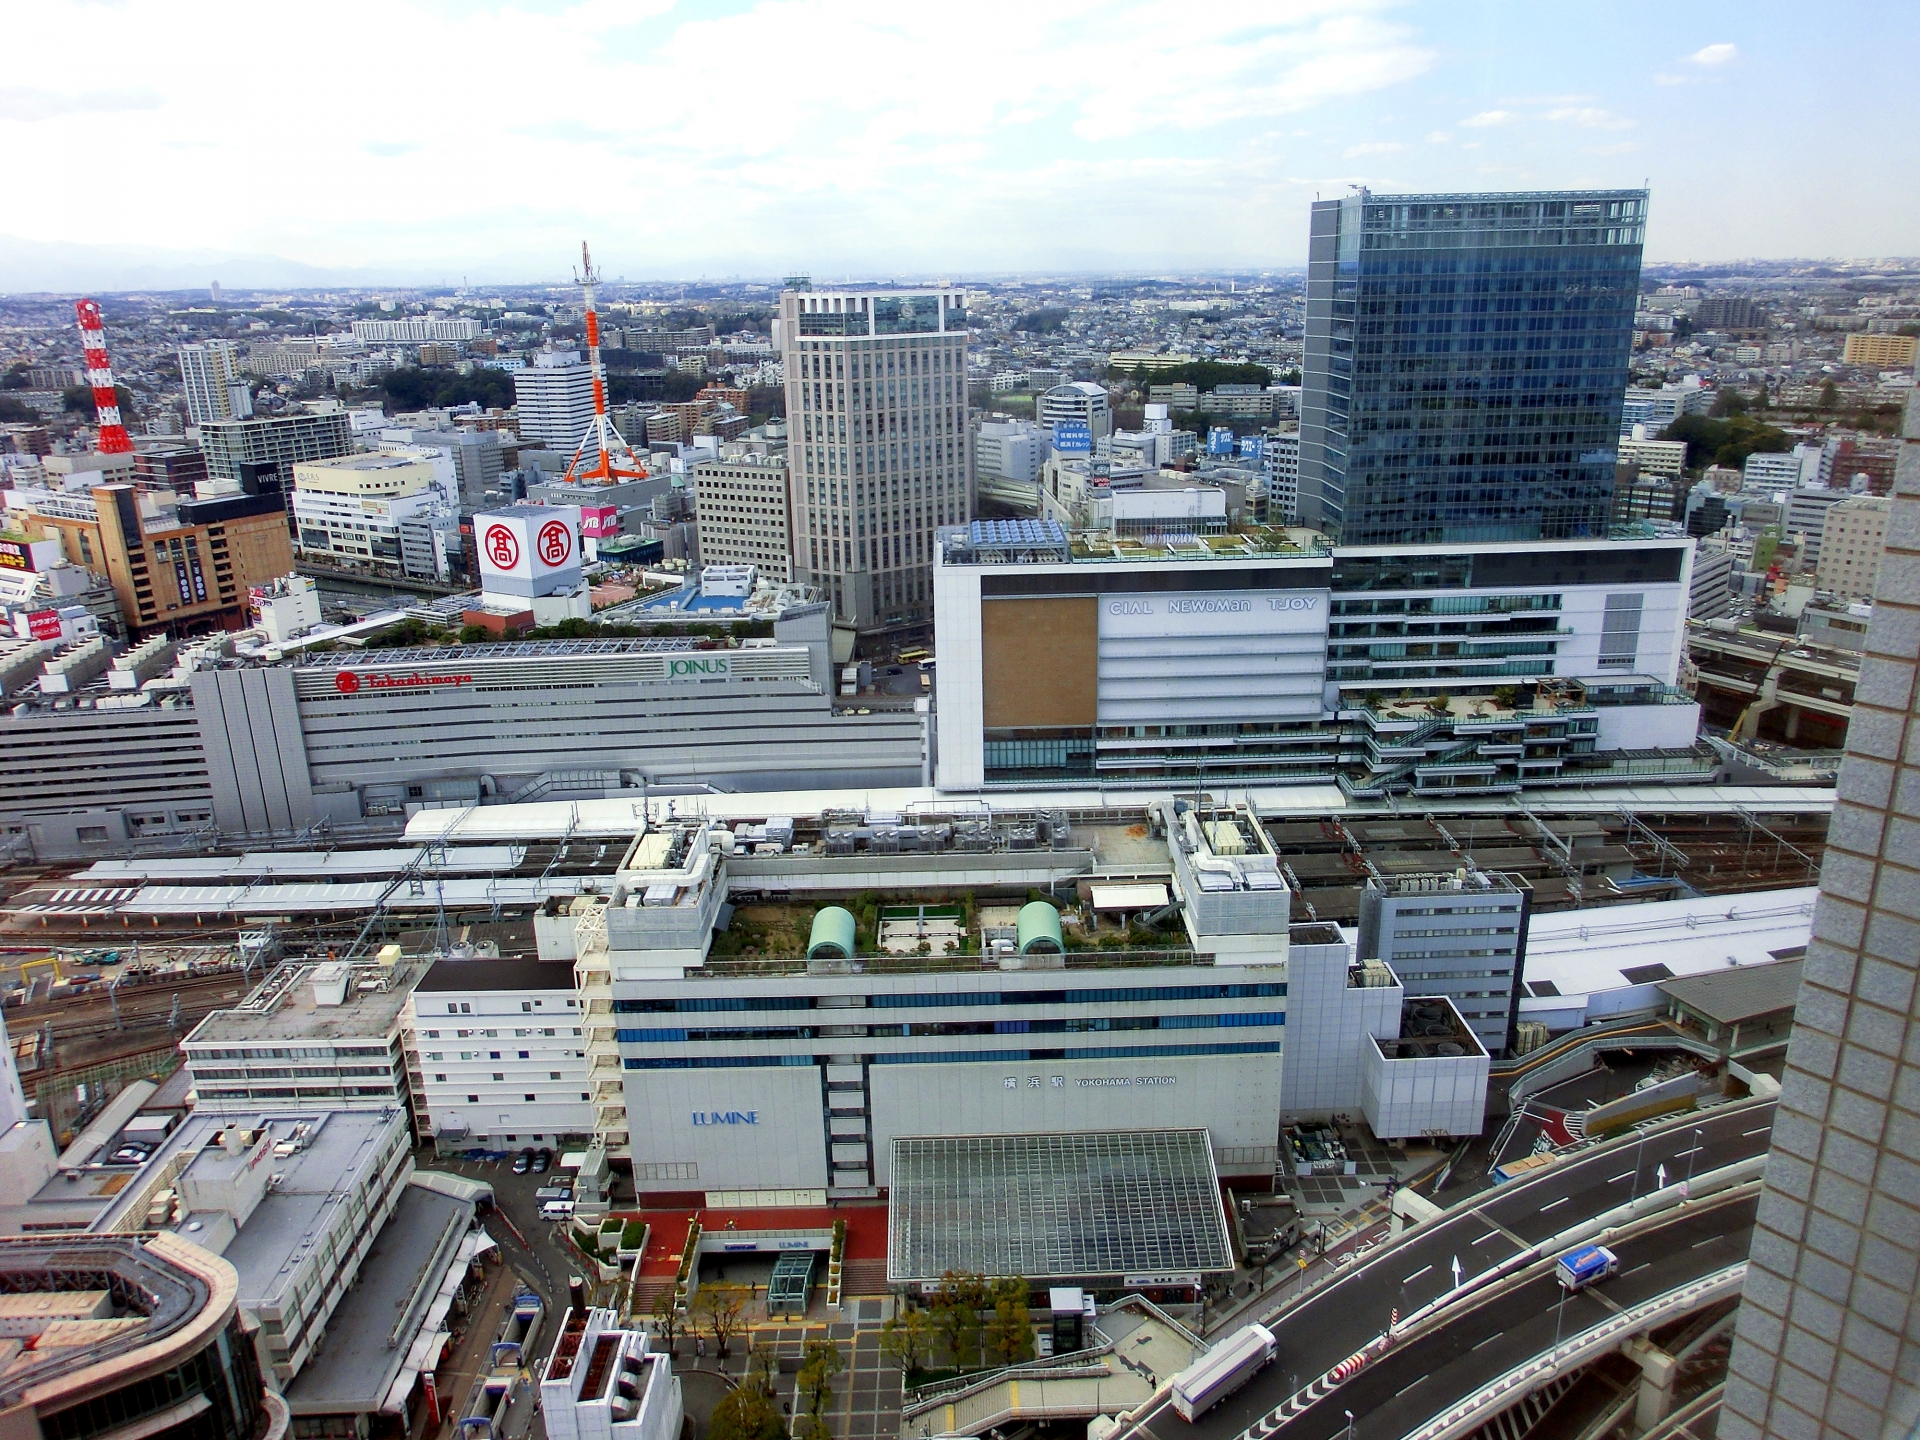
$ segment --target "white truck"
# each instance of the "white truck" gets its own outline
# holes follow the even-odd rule
[[[1245,1384],[1254,1374],[1274,1359],[1277,1347],[1274,1335],[1263,1325],[1248,1324],[1223,1340],[1205,1355],[1174,1376],[1169,1385],[1174,1409],[1189,1423]]]

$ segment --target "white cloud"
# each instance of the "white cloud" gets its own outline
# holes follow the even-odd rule
[[[1632,128],[1635,122],[1612,114],[1605,109],[1593,107],[1566,107],[1548,112],[1545,117],[1549,121],[1574,124],[1583,128],[1616,130]]]
[[[1661,72],[1654,75],[1654,80],[1656,84],[1664,86],[1675,86],[1693,83],[1698,77]]]
[[[94,91],[65,94],[27,87],[0,85],[0,120],[34,122],[47,119],[83,115],[99,115],[158,109],[161,103],[159,96],[147,89],[119,91]]]
[[[1602,146],[1588,147],[1585,153],[1596,155],[1616,155],[1636,152],[1640,147],[1637,142],[1619,142]]]
[[[1732,43],[1717,43],[1706,46],[1687,57],[1691,63],[1712,67],[1727,64],[1737,59],[1739,53],[1736,45]]]
[[[1344,152],[1344,158],[1355,158],[1364,156],[1388,154],[1402,151],[1407,148],[1404,144],[1396,142],[1367,142],[1349,147]]]
[[[1476,128],[1500,126],[1512,123],[1520,119],[1520,115],[1513,111],[1495,109],[1481,112],[1463,119],[1459,122],[1462,126]]]
[[[1427,143],[1434,144],[1445,144],[1450,142],[1453,138],[1450,132],[1436,130],[1428,133],[1425,138]]]
[[[1129,181],[1163,163],[1170,194],[1199,205],[1244,192],[1270,208],[1297,204],[1297,188],[1277,170],[1280,126],[1357,96],[1386,96],[1431,69],[1436,57],[1390,0],[1304,0],[1228,12],[1167,0],[1058,0],[980,38],[978,10],[960,0],[749,0],[738,14],[664,0],[472,0],[451,22],[445,0],[334,0],[324,27],[284,5],[240,9],[239,0],[123,0],[107,25],[83,0],[36,0],[6,20],[10,75],[68,77],[75,53],[87,55],[86,94],[0,87],[0,137],[19,193],[57,193],[71,184],[72,154],[112,153],[127,242],[283,254],[338,267],[377,265],[498,276],[563,275],[584,233],[613,274],[778,273],[791,265],[955,267],[1034,263],[1057,251],[1060,208],[1124,230]],[[504,183],[453,188],[425,207],[336,207],[315,200],[308,163],[365,165],[400,156],[420,173],[471,173],[476,160]],[[478,74],[505,61],[480,130],[433,85],[399,84],[386,57],[414,55]],[[326,96],[327,125],[291,152],[284,127],[234,123],[236,99],[269,82],[276,93]],[[1138,240],[1140,256],[1191,254],[1190,211]],[[1248,254],[1271,254],[1272,211],[1246,210],[1244,232],[1214,234]],[[83,240],[92,221],[81,209],[56,207],[38,222],[49,240]],[[247,176],[245,187],[193,184],[213,169]],[[62,145],[45,145],[47,119],[62,125]],[[137,126],[113,113],[144,107]]]

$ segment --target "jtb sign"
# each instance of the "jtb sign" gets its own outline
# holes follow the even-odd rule
[[[692,1122],[695,1126],[740,1125],[756,1126],[758,1122],[758,1111],[698,1111],[692,1113]]]

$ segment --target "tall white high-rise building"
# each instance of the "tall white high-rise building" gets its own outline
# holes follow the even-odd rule
[[[197,426],[216,422],[248,418],[252,415],[251,391],[244,373],[238,346],[232,340],[212,339],[205,342],[179,346],[178,357],[190,422]]]
[[[575,350],[544,352],[536,356],[533,364],[513,374],[519,435],[525,444],[538,445],[569,456],[580,445],[594,416],[592,372]]]
[[[780,328],[789,420],[796,579],[822,587],[838,620],[864,633],[932,625],[931,564],[935,529],[971,519],[973,470],[966,384],[967,337],[964,293],[950,288],[816,292],[802,282],[782,293]]]

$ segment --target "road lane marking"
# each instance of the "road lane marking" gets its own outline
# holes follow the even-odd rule
[[[1426,1381],[1431,1376],[1423,1375],[1397,1392],[1393,1398],[1397,1399]]]
[[[1551,1202],[1541,1207],[1541,1213],[1551,1210],[1570,1201],[1571,1196],[1563,1196],[1558,1199]]]
[[[1767,1133],[1772,1129],[1770,1125],[1749,1130],[1742,1132],[1742,1138],[1749,1138],[1753,1136]]]
[[[1612,1184],[1628,1178],[1637,1173],[1635,1170],[1630,1170],[1609,1178],[1606,1183]]]
[[[1499,1339],[1503,1338],[1505,1332],[1497,1330],[1471,1348],[1475,1351],[1488,1345]]]
[[[1652,1262],[1648,1261],[1641,1264],[1627,1271],[1623,1272],[1623,1277],[1635,1274],[1642,1270],[1651,1268]]]
[[[1471,1242],[1472,1246],[1476,1247],[1500,1236],[1502,1232],[1498,1230],[1491,1230],[1486,1234]]]
[[[1676,1152],[1674,1158],[1679,1158],[1696,1154],[1701,1152],[1706,1147],[1697,1145],[1689,1149]]]
[[[1688,1248],[1692,1249],[1696,1249],[1707,1244],[1713,1243],[1723,1237],[1716,1235],[1710,1235],[1696,1242]]]
[[[1434,1269],[1431,1263],[1403,1278],[1402,1284],[1409,1284],[1414,1280]]]

